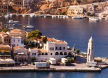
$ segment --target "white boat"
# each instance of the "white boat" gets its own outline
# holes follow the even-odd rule
[[[82,19],[86,17],[83,16],[76,16],[72,17],[72,19]]]
[[[89,17],[89,21],[92,22],[98,22],[99,20],[99,18],[95,17]]]
[[[31,25],[27,25],[26,27],[25,25],[25,29],[33,29],[35,27]]]
[[[7,23],[11,24],[15,24],[20,22],[18,21],[8,20],[10,21]]]

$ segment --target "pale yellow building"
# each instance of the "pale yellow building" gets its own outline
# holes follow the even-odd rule
[[[80,6],[76,5],[78,6],[71,6],[68,8],[67,15],[72,16],[76,16],[79,15],[77,16],[84,15],[84,8]]]

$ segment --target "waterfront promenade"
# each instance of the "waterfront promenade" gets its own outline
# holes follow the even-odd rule
[[[34,65],[23,66],[15,67],[0,67],[0,72],[9,72],[7,71],[14,72],[23,72],[36,71],[45,71],[49,72],[47,71],[60,72],[67,72],[65,71],[74,72],[100,72],[101,70],[101,68],[87,67],[86,64],[77,64],[74,66],[57,66],[51,65],[50,68],[36,68],[36,66]]]

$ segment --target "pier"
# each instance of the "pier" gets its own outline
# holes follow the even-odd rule
[[[12,67],[0,67],[0,72],[10,72],[8,71],[13,72],[29,72],[33,71],[31,72],[38,71],[44,72],[42,71],[51,72],[67,72],[65,71],[70,72],[101,72],[101,68],[87,67],[83,67],[82,65],[72,66],[57,66],[51,65],[50,68],[36,68],[36,66],[34,65],[29,65],[31,66],[26,66]]]

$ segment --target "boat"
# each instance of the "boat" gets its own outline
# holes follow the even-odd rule
[[[28,29],[33,29],[35,27],[31,25],[28,25],[23,28]]]
[[[7,23],[11,24],[15,24],[20,22],[18,21],[8,20],[10,21]]]
[[[92,22],[98,22],[99,20],[99,18],[95,17],[89,17],[89,21]]]
[[[76,16],[72,17],[72,19],[82,19],[86,17],[83,16]]]

